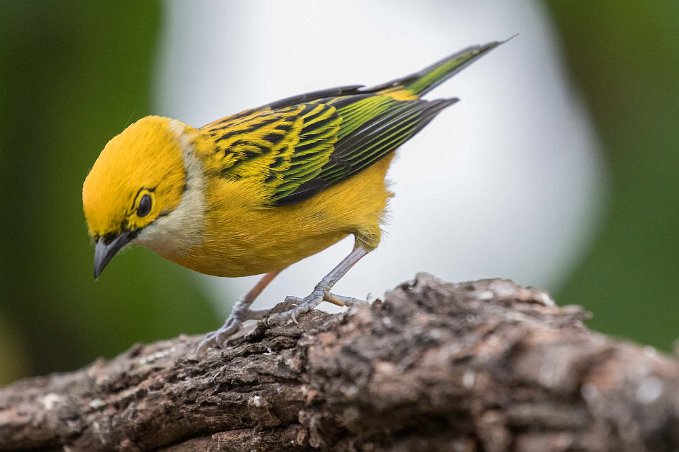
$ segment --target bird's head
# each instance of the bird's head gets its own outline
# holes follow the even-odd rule
[[[151,116],[140,119],[109,141],[94,164],[83,185],[83,206],[89,233],[95,242],[94,274],[96,278],[119,250],[145,232],[158,226],[159,220],[175,211],[180,204],[186,185],[187,173],[182,143],[183,123],[166,118]]]

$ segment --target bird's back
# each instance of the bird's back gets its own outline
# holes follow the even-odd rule
[[[318,91],[288,98],[215,121],[197,130],[194,145],[202,160],[208,185],[205,191],[208,195],[202,244],[174,256],[160,251],[170,259],[201,272],[222,276],[242,276],[278,270],[326,248],[349,234],[355,235],[358,243],[366,249],[376,248],[380,240],[380,225],[390,193],[385,184],[385,175],[394,151],[419,131],[443,109],[458,99],[424,100],[421,96],[500,43],[492,43],[467,49],[414,74],[370,88],[349,86]]]
[[[423,128],[443,109],[456,102],[457,98],[426,100],[420,97],[499,44],[496,42],[469,48],[446,58],[418,72],[371,88],[355,85],[312,92],[288,98],[212,122],[201,129],[212,153],[211,166],[223,178],[236,180],[250,177],[261,183],[268,203],[273,206],[289,205],[305,200],[333,185],[348,179],[375,163],[399,147]]]

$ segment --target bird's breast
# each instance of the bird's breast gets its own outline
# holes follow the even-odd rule
[[[369,241],[368,246],[376,247],[380,236],[380,223],[390,194],[385,185],[385,174],[391,159],[387,158],[352,178],[329,188],[306,200],[292,205],[272,206],[266,202],[266,197],[258,185],[246,180],[213,179],[207,184],[204,201],[205,209],[201,219],[196,222],[196,241],[183,245],[167,240],[171,246],[148,246],[168,259],[193,270],[210,275],[234,277],[259,274],[281,269],[323,250],[350,234]]]

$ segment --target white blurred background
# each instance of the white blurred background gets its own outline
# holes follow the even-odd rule
[[[390,220],[381,246],[349,272],[336,287],[336,293],[362,297],[371,292],[375,296],[424,270],[451,282],[493,277],[511,278],[521,284],[556,290],[586,246],[600,219],[597,212],[606,192],[605,170],[585,111],[564,74],[553,32],[539,4],[532,2],[503,2],[393,1],[210,1],[194,2],[176,0],[165,2],[166,12],[157,72],[156,112],[198,126],[243,109],[307,91],[346,84],[377,84],[415,71],[467,46],[516,36],[429,94],[429,98],[457,96],[463,100],[445,111],[400,150],[389,174],[396,196],[391,202]],[[288,295],[304,295],[352,249],[352,238],[288,268],[263,294],[256,306],[271,306]],[[232,300],[246,292],[258,277],[230,279],[198,276],[212,289],[216,305],[226,314]]]

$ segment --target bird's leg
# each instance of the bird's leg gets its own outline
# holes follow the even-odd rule
[[[331,288],[362,258],[371,251],[357,244],[349,255],[343,259],[340,263],[317,284],[311,294],[302,299],[295,297],[287,297],[285,302],[291,304],[290,308],[282,312],[275,313],[269,316],[267,322],[277,324],[282,324],[291,319],[296,320],[297,317],[313,309],[320,303],[325,300],[341,306],[352,304],[355,300],[348,297],[338,296],[330,293]]]
[[[245,296],[237,301],[234,305],[230,314],[223,326],[216,331],[209,333],[200,343],[197,350],[197,355],[203,355],[210,347],[222,347],[227,338],[239,330],[242,323],[248,320],[261,320],[270,310],[254,310],[250,309],[251,305],[261,293],[269,284],[282,270],[278,270],[267,273],[263,276],[251,290],[247,292]]]

